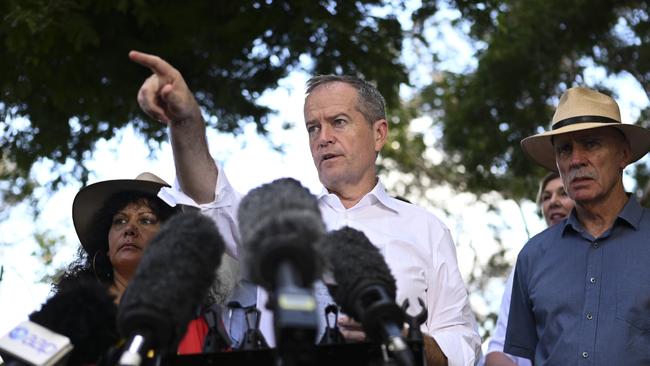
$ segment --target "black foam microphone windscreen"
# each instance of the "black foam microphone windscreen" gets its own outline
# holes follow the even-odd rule
[[[334,278],[336,284],[328,287],[333,298],[343,311],[362,324],[364,331],[371,340],[385,342],[398,363],[402,365],[413,365],[413,356],[401,334],[401,330],[405,319],[404,313],[395,301],[396,293],[396,282],[384,258],[380,252],[362,232],[348,227],[327,233],[319,244],[320,249],[326,262],[326,267]]]
[[[290,262],[298,273],[303,286],[309,286],[320,274],[320,262],[315,254],[315,244],[324,233],[324,226],[316,198],[295,179],[283,178],[261,186],[250,191],[242,200],[239,207],[238,218],[242,242],[245,249],[244,258],[251,280],[271,290],[275,287],[276,271],[279,263],[283,261]]]
[[[152,240],[144,253],[133,278],[130,282],[118,308],[118,327],[123,336],[147,335],[150,347],[173,352],[184,335],[187,325],[194,315],[196,308],[206,296],[211,285],[215,280],[215,272],[220,263],[225,246],[221,236],[212,220],[198,213],[183,213],[171,217]]]
[[[380,252],[361,231],[347,227],[327,233],[319,245],[319,249],[326,261],[326,268],[331,271],[337,286],[329,286],[330,293],[343,312],[359,321],[363,320],[364,313],[357,306],[357,302],[360,292],[364,289],[371,286],[379,286],[385,291],[387,296],[394,301],[396,294],[396,282],[385,260]]]
[[[43,326],[50,330],[68,337],[74,347],[69,357],[67,365],[95,364],[108,348],[116,344],[119,339],[116,324],[116,318],[117,308],[107,286],[92,278],[79,279],[69,280],[59,285],[59,291],[45,302],[40,310],[30,314],[29,319],[33,322]]]

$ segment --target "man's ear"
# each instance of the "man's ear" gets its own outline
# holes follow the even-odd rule
[[[631,163],[632,155],[631,148],[628,140],[626,139],[625,139],[622,145],[621,150],[621,159],[619,169],[620,167],[621,171],[625,169],[625,167]]]
[[[379,152],[387,141],[388,133],[388,124],[386,119],[379,119],[372,124],[375,146],[375,152]]]

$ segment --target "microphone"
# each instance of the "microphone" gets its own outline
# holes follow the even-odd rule
[[[66,358],[69,365],[94,364],[103,357],[105,351],[119,340],[115,320],[117,308],[107,286],[92,278],[69,279],[59,285],[59,291],[44,303],[40,310],[32,313],[26,321],[13,328],[0,342],[0,349],[9,356],[6,360],[8,365],[16,364],[46,365],[65,364]],[[14,360],[8,361],[13,356]]]
[[[242,200],[239,207],[238,218],[241,236],[244,249],[244,263],[251,280],[265,288],[270,294],[270,306],[274,313],[274,329],[279,350],[287,358],[298,357],[310,357],[308,350],[315,343],[318,324],[316,310],[317,306],[312,287],[313,283],[320,275],[320,265],[314,246],[324,233],[324,227],[316,198],[295,179],[283,178],[261,186],[250,191]]]
[[[414,365],[414,358],[403,337],[401,331],[405,318],[403,311],[395,302],[396,292],[396,283],[385,260],[379,251],[362,232],[348,227],[327,233],[321,242],[319,247],[337,286],[327,286],[332,298],[341,306],[342,311],[361,323],[365,332],[369,339],[384,343],[400,365]]]
[[[216,272],[226,245],[212,220],[198,213],[183,213],[172,216],[162,227],[145,251],[133,277],[126,290],[118,307],[117,324],[120,331],[128,340],[119,362],[120,365],[140,365],[143,356],[150,348],[160,354],[173,353],[184,335],[188,323],[193,317],[197,306],[207,294],[210,286],[215,280]]]

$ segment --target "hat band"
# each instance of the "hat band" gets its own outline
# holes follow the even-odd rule
[[[557,122],[558,123],[553,124],[551,129],[554,130],[570,125],[574,124],[583,123],[621,123],[621,122],[611,118],[603,116],[598,116],[587,115],[583,116],[578,116],[565,119]]]

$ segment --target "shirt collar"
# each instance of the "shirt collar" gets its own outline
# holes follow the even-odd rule
[[[631,194],[628,194],[629,199],[621,212],[619,213],[618,218],[625,221],[632,227],[636,230],[638,230],[643,213],[643,209],[635,197],[632,197]]]
[[[373,205],[378,202],[387,208],[397,213],[399,212],[400,207],[398,202],[388,195],[385,188],[379,179],[377,179],[377,183],[373,189],[362,197],[362,199],[353,207],[360,207]],[[317,196],[318,202],[325,200],[335,200],[340,203],[340,199],[335,194],[330,194],[326,187],[323,186],[321,192]]]
[[[568,218],[560,225],[563,225],[562,230],[562,234],[566,233],[569,227],[570,228],[577,232],[580,232],[582,227],[579,222],[577,218],[575,206],[571,211],[571,212]]]
[[[613,225],[620,221],[625,222],[637,231],[643,214],[643,209],[637,200],[628,193],[628,201],[618,215]],[[563,235],[566,231],[570,226],[574,231],[581,232],[583,229],[577,217],[575,208],[573,208],[569,217],[565,222],[562,231]]]

